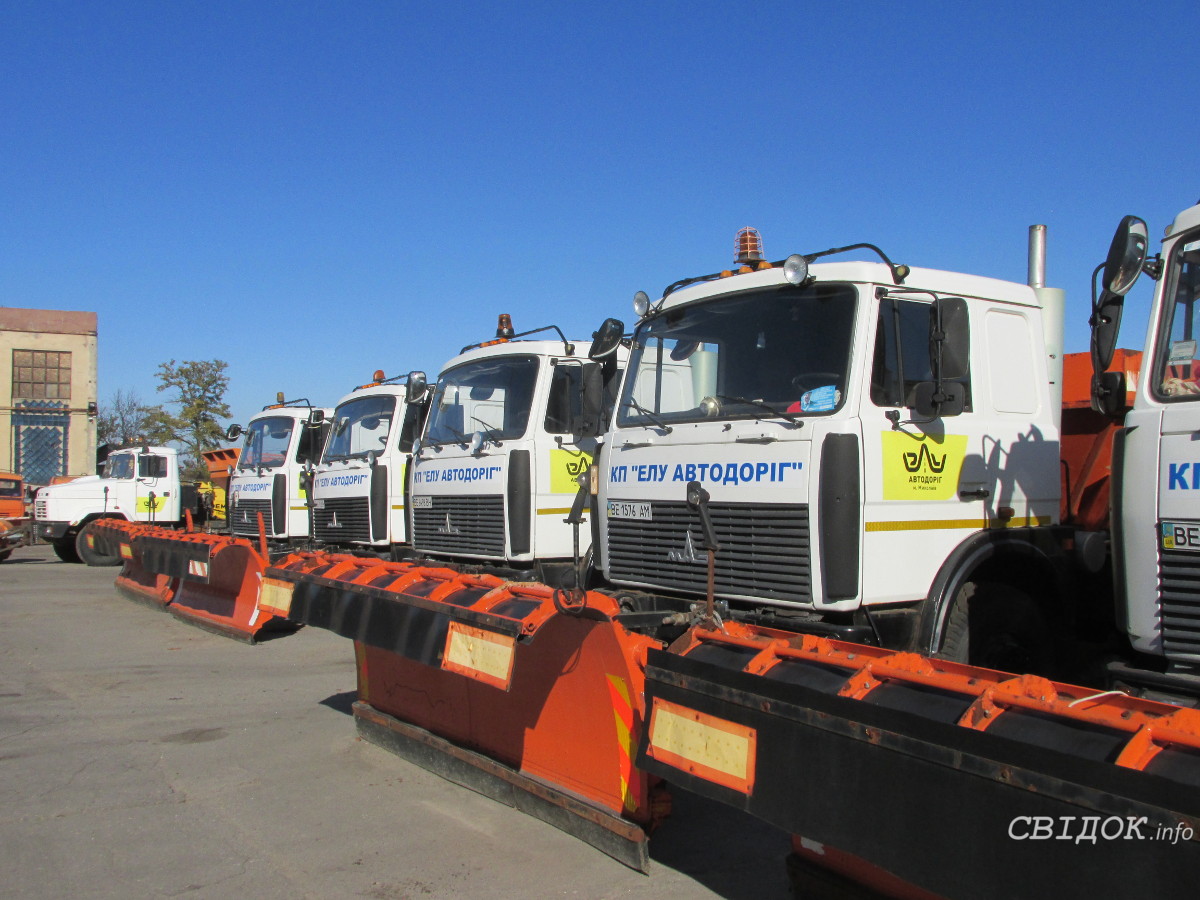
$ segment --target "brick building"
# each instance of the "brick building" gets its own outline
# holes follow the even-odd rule
[[[20,473],[28,484],[45,485],[55,476],[76,476],[95,473],[96,454],[97,352],[97,313],[91,312],[27,309],[0,307],[0,470]]]

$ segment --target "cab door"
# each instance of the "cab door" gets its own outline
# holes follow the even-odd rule
[[[174,498],[177,506],[178,499],[171,496],[171,483],[169,477],[169,463],[166,456],[150,453],[139,453],[137,457],[137,474],[135,480],[135,498],[137,519],[144,521],[161,521],[173,520],[178,517],[169,515],[169,506]]]
[[[933,380],[930,352],[932,298],[928,294],[892,292],[878,300],[874,348],[862,409],[865,457],[864,603],[914,601],[925,597],[939,568],[957,546],[985,529],[1050,523],[1057,504],[1058,434],[1047,406],[1044,357],[1040,355],[1040,309],[968,299],[966,304],[970,367],[966,375],[952,380],[964,393],[961,413],[925,418],[915,410],[918,390]]]

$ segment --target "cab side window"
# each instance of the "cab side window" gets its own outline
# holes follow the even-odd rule
[[[871,381],[871,400],[878,407],[912,407],[915,401],[915,388],[919,383],[933,381],[929,344],[931,303],[885,297],[880,302]],[[957,380],[965,386],[965,411],[971,411],[971,388],[969,375]]]
[[[545,430],[551,434],[565,434],[571,432],[581,415],[581,367],[577,365],[560,365],[554,368],[547,405],[547,412],[544,423]]]
[[[162,478],[167,476],[167,461],[165,457],[152,455],[142,455],[138,457],[138,471],[139,477],[146,478]]]

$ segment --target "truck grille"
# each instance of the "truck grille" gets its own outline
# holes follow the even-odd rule
[[[504,497],[497,495],[483,496],[433,496],[431,508],[413,508],[413,546],[422,551],[496,557],[504,557],[505,548]]]
[[[231,509],[229,517],[231,534],[255,537],[258,533],[257,514],[261,512],[266,534],[272,536],[275,532],[272,514],[272,503],[270,499],[247,499],[236,502]]]
[[[47,510],[47,501],[43,500],[35,500],[35,505],[34,503],[35,510],[34,514],[36,519],[43,520],[46,518]]]
[[[1200,662],[1200,553],[1159,548],[1159,614],[1164,653],[1168,658]]]
[[[314,509],[314,532],[317,540],[331,543],[360,542],[369,542],[371,538],[370,531],[370,514],[369,499],[365,497],[350,497],[348,498],[328,498],[324,500],[324,507]]]
[[[726,596],[747,596],[793,602],[811,602],[810,540],[808,506],[804,504],[747,505],[711,503],[709,510],[720,549],[716,556],[715,577],[716,593]],[[651,503],[652,521],[610,518],[607,522],[609,541],[609,560],[614,579],[691,593],[707,592],[707,555],[703,549],[699,515],[682,502],[655,502]],[[690,549],[693,561],[686,560]]]

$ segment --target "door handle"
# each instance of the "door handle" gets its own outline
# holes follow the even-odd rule
[[[990,491],[982,488],[967,490],[960,490],[958,493],[960,500],[986,500],[990,495]]]

